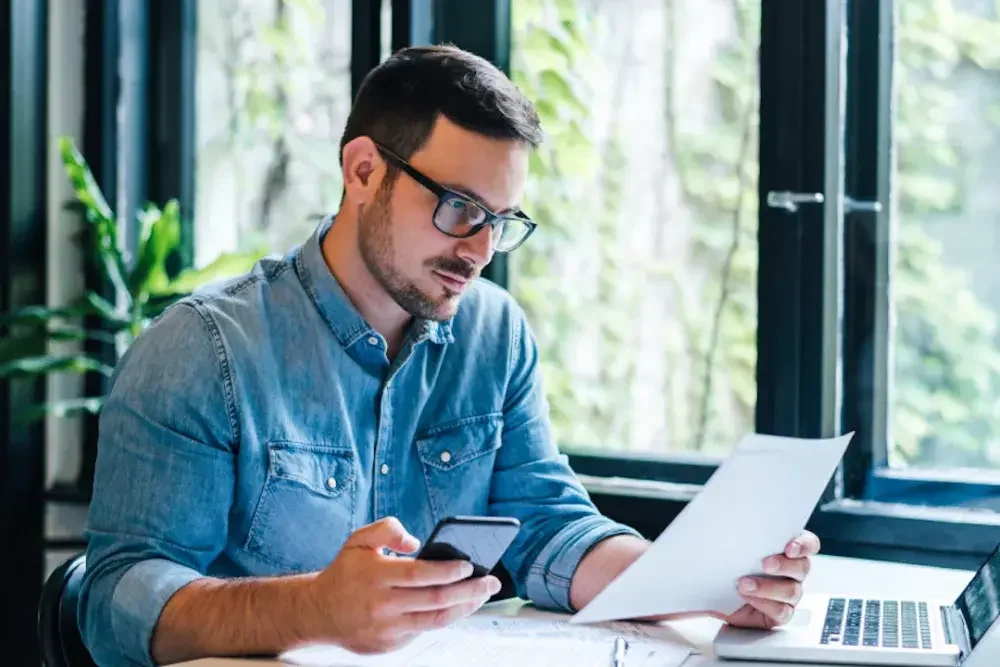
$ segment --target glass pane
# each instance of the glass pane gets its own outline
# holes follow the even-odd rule
[[[527,313],[538,339],[556,435],[561,445],[659,453],[692,452],[722,456],[753,424],[755,402],[757,238],[758,98],[757,50],[760,36],[760,0],[514,0],[512,69],[515,80],[538,106],[548,139],[532,157],[525,210],[541,224],[535,235],[511,255],[510,288]]]
[[[894,317],[889,462],[892,467],[1000,467],[1000,357],[997,322],[1000,305],[1000,199],[997,195],[997,175],[1000,171],[1000,59],[995,45],[1000,44],[1000,19],[995,2],[947,0],[900,0],[897,4],[899,34],[894,71],[896,165],[894,174],[893,267],[891,290]]]
[[[195,233],[195,264],[201,267],[222,252],[262,248],[271,253],[282,253],[305,238],[317,223],[317,217],[337,209],[342,188],[339,164],[339,142],[350,106],[351,0],[214,0],[198,3],[197,98],[197,178]]]

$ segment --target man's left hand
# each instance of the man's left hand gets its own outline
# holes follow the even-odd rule
[[[810,557],[817,554],[820,549],[820,541],[815,534],[805,531],[786,545],[784,552],[764,559],[762,566],[765,575],[744,577],[738,583],[738,589],[746,604],[734,613],[722,618],[728,623],[737,627],[772,629],[791,620],[795,609],[802,596],[802,583],[810,572]]]

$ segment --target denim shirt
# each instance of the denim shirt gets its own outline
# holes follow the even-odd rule
[[[507,293],[484,280],[470,284],[454,318],[445,323],[415,319],[396,358],[388,360],[385,341],[356,311],[324,261],[320,244],[331,222],[328,218],[308,241],[281,260],[263,260],[246,276],[201,291],[169,309],[134,342],[118,364],[100,422],[95,489],[87,525],[87,569],[80,601],[80,625],[87,646],[99,665],[151,665],[150,642],[155,623],[168,599],[182,586],[200,577],[268,576],[320,570],[329,565],[354,529],[393,515],[418,539],[425,540],[438,520],[450,515],[504,515],[519,518],[523,527],[502,560],[520,596],[546,608],[569,610],[569,585],[579,561],[596,542],[613,535],[635,532],[600,515],[553,442],[539,370],[538,351],[521,309]]]

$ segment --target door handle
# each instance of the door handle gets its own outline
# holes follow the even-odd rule
[[[798,211],[798,207],[803,204],[822,204],[825,196],[821,193],[803,193],[784,191],[771,191],[767,193],[766,202],[769,207],[783,209],[790,213],[794,213]]]

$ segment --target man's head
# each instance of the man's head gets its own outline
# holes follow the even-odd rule
[[[369,73],[358,92],[341,141],[341,157],[345,186],[343,207],[353,207],[358,217],[359,251],[370,273],[402,309],[418,317],[442,320],[453,316],[465,284],[476,277],[497,250],[503,251],[534,225],[515,221],[476,229],[475,224],[492,218],[489,213],[505,218],[517,218],[527,173],[528,152],[543,139],[536,110],[503,73],[483,58],[449,46],[403,48]]]

